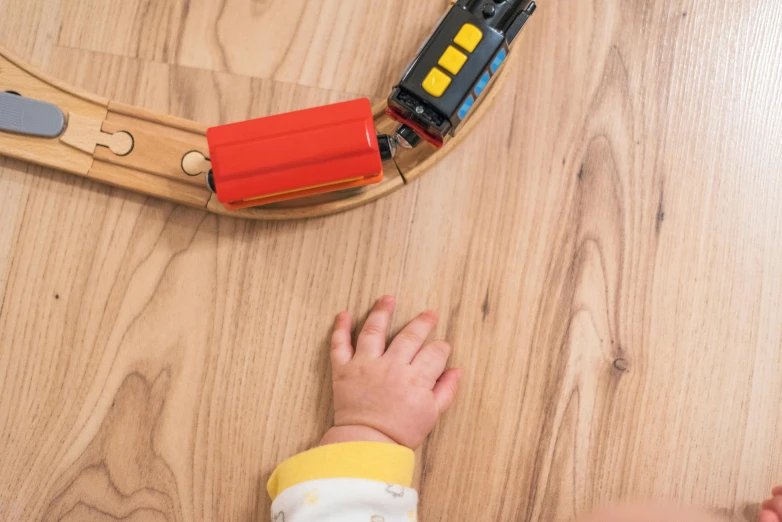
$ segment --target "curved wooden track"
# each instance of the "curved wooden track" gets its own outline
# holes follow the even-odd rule
[[[53,103],[61,108],[68,119],[68,126],[63,135],[55,139],[45,139],[0,133],[0,154],[97,180],[112,185],[220,214],[251,219],[272,220],[318,217],[354,208],[392,193],[423,174],[452,150],[472,131],[492,104],[515,60],[510,60],[496,81],[492,82],[482,104],[477,107],[458,135],[438,150],[425,142],[412,150],[399,148],[395,165],[387,163],[383,182],[373,185],[237,211],[227,210],[207,188],[204,172],[194,175],[187,174],[182,167],[184,155],[196,151],[208,157],[205,126],[198,123],[121,104],[79,90],[40,72],[0,46],[0,91],[14,91],[24,96]],[[381,103],[374,107],[376,128],[382,133],[391,133],[399,125],[385,114],[387,104]],[[119,156],[110,147],[112,140],[125,132],[133,137],[132,151]]]

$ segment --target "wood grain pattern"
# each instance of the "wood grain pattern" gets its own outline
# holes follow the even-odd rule
[[[388,85],[395,80],[449,4],[447,0],[412,2],[408,0],[354,0],[348,3],[337,0],[295,0],[287,2],[199,1],[160,1],[83,0],[65,5],[58,44],[66,47],[111,53],[117,55],[274,80],[278,82],[317,87],[373,97],[385,97],[388,93]],[[118,19],[130,21],[116,29],[113,22]],[[373,34],[374,41],[369,46],[366,37]]]
[[[247,222],[174,205],[13,160],[0,161],[0,520],[268,521],[264,481],[278,461],[312,444],[328,424],[330,401],[326,340],[334,313],[345,307],[361,316],[379,294],[395,293],[400,301],[395,327],[426,306],[441,310],[438,334],[454,343],[453,362],[468,371],[459,399],[420,452],[421,520],[567,520],[605,501],[651,496],[707,504],[745,520],[771,484],[782,480],[782,260],[782,146],[782,71],[776,58],[782,53],[782,6],[770,0],[734,5],[714,0],[641,1],[589,0],[541,3],[517,56],[519,64],[485,120],[459,149],[406,189],[348,213],[300,222]],[[159,14],[186,4],[140,0],[110,1],[0,0],[0,41],[47,73],[110,99],[211,124],[354,98],[356,93],[383,95],[445,1],[357,2],[355,14],[344,13],[345,2],[189,2],[187,16]],[[260,51],[240,39],[251,28],[254,42],[320,31],[307,7],[330,21],[347,15],[334,47],[301,43]],[[106,8],[127,12],[130,32],[106,30]],[[378,37],[363,50],[345,44],[362,32],[361,22]],[[385,64],[364,79],[359,70],[368,58]],[[304,62],[324,64],[318,71],[298,69]]]

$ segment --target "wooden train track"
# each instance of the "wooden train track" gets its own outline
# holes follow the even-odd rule
[[[250,219],[275,220],[317,217],[351,209],[388,195],[421,176],[466,138],[489,109],[513,66],[515,52],[496,81],[492,82],[482,104],[474,111],[457,136],[438,149],[425,143],[414,149],[401,149],[396,156],[396,163],[386,167],[383,181],[374,185],[241,210],[227,210],[208,188],[205,180],[208,163],[203,160],[208,156],[206,127],[198,123],[114,102],[65,84],[40,72],[0,46],[0,91],[8,91],[56,105],[64,112],[68,127],[59,137],[50,139],[0,132],[0,155],[18,159],[192,207],[203,208],[211,212]],[[392,133],[398,124],[386,115],[386,103],[374,107],[375,123],[379,133]]]

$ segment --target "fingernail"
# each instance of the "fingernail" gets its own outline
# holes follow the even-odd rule
[[[394,296],[389,295],[385,295],[379,300],[384,304],[390,304],[394,302],[395,300]]]

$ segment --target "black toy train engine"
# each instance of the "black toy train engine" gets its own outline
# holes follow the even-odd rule
[[[536,8],[535,2],[528,0],[459,0],[445,16],[404,74],[402,79],[393,90],[388,102],[390,116],[413,129],[422,137],[437,147],[441,147],[447,135],[454,135],[461,124],[480,101],[482,94],[507,57],[512,43]]]

